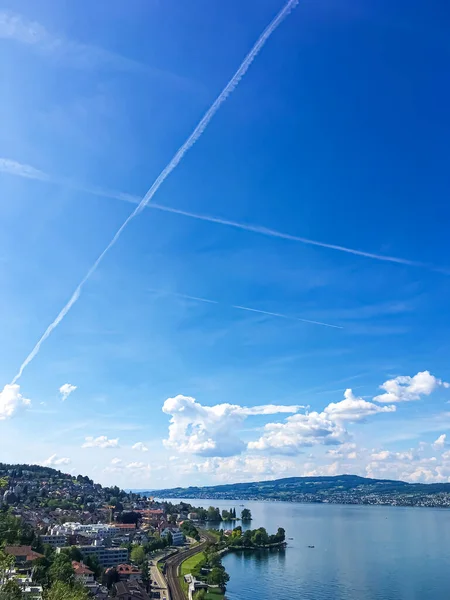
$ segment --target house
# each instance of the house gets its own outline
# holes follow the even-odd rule
[[[25,567],[30,566],[36,560],[44,556],[32,550],[31,546],[5,546],[4,550],[6,554],[13,555],[17,566]]]
[[[124,524],[117,523],[111,526],[111,531],[112,535],[117,535],[132,534],[136,532],[136,523]]]
[[[115,596],[116,600],[150,600],[150,597],[147,593],[142,585],[137,582],[130,582],[121,581],[114,584]]]
[[[198,513],[194,512],[189,512],[187,516],[188,520],[194,520],[192,521],[198,520]]]
[[[75,580],[85,585],[94,582],[94,572],[85,566],[83,562],[72,561],[72,566],[74,570],[75,576]]]
[[[116,570],[119,576],[120,581],[142,581],[142,571],[136,567],[128,564],[121,564],[116,567]]]
[[[177,528],[171,528],[167,527],[160,533],[161,537],[167,537],[169,533],[172,535],[172,545],[175,546],[179,546],[184,544],[185,538],[183,533]]]
[[[14,580],[19,586],[24,600],[42,600],[43,590],[42,586],[33,583],[31,575],[25,576],[21,575],[14,569],[13,569],[6,572],[6,579],[10,580]]]
[[[33,584],[21,588],[22,596],[22,600],[42,600],[43,594],[43,590],[42,586]]]

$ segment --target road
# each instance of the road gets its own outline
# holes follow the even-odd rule
[[[160,591],[160,596],[161,600],[169,600],[169,594],[166,581],[164,577],[159,570],[157,566],[157,562],[153,560],[152,560],[150,565],[149,563],[150,575],[150,579],[157,584],[152,583],[152,590],[156,591]]]
[[[184,560],[203,550],[209,542],[216,542],[216,538],[212,535],[203,531],[201,537],[202,540],[200,544],[194,547],[171,557],[166,560],[166,578],[169,590],[169,595],[168,600],[186,600],[186,597],[181,587],[178,577],[178,568]]]

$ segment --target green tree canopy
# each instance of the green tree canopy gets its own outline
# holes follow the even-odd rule
[[[22,600],[22,593],[20,588],[18,584],[15,580],[11,579],[4,584],[1,588],[0,593],[0,600]]]
[[[216,508],[212,506],[208,508],[207,515],[206,519],[209,521],[221,521],[222,519],[219,508]]]
[[[212,585],[216,585],[224,589],[225,589],[227,583],[229,579],[229,575],[228,575],[223,567],[214,567],[210,572],[207,578],[208,584]]]
[[[143,547],[143,546],[138,545],[134,545],[132,548],[130,557],[132,562],[138,565],[141,565],[145,560],[145,551]]]
[[[71,585],[58,581],[53,584],[47,591],[45,595],[45,600],[89,600],[89,593],[85,590],[83,586],[79,584]]]
[[[241,511],[241,519],[244,521],[250,520],[252,519],[251,512],[249,509],[245,508]]]
[[[61,582],[67,584],[73,583],[74,579],[74,571],[70,557],[67,554],[61,553],[56,555],[52,564],[49,569],[49,576],[50,580],[53,584],[57,582]]]

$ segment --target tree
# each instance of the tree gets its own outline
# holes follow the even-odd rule
[[[251,539],[252,543],[256,545],[257,546],[262,546],[268,544],[269,538],[266,529],[262,527],[254,531]]]
[[[132,562],[138,565],[141,565],[145,560],[145,551],[143,547],[144,546],[137,545],[133,545],[130,557]]]
[[[223,567],[214,567],[208,575],[207,580],[208,584],[212,585],[216,585],[224,589],[226,588],[226,584],[229,580],[229,576]]]
[[[219,508],[217,508],[210,506],[207,512],[207,516],[206,520],[211,521],[221,521],[222,519]]]
[[[88,555],[85,560],[85,563],[88,568],[94,572],[95,577],[99,577],[100,576],[102,572],[102,568],[100,564],[97,556],[93,554],[94,555]]]
[[[223,509],[222,512],[222,520],[226,521],[230,520],[231,516],[230,517],[230,512],[225,509]]]
[[[170,546],[173,544],[173,536],[171,532],[172,531],[168,531],[167,535],[165,536],[167,540],[167,545]]]
[[[70,585],[60,581],[56,581],[48,590],[45,595],[45,600],[89,600],[89,593],[84,588],[81,584]]]
[[[105,573],[102,581],[105,586],[109,589],[111,589],[114,583],[117,583],[120,579],[119,575],[116,568],[112,566],[112,568],[107,569]]]
[[[67,584],[73,583],[74,579],[74,570],[72,566],[71,560],[67,554],[62,553],[56,555],[52,564],[49,569],[49,578],[52,583],[61,582]]]
[[[285,529],[280,527],[279,527],[277,531],[276,537],[278,542],[282,542],[285,541]]]
[[[118,515],[117,516],[117,522],[127,524],[137,524],[140,518],[140,514],[133,511],[126,511],[128,512],[123,512]]]
[[[147,559],[142,563],[141,568],[142,576],[141,574],[143,586],[148,593],[149,592],[150,586],[150,580],[151,582],[148,563]]]
[[[14,567],[15,561],[14,556],[10,555],[7,554],[0,549],[0,581],[2,581],[5,577],[6,573]]]
[[[83,560],[83,556],[81,551],[75,546],[70,546],[70,547],[63,550],[62,549],[62,553],[66,554],[70,559],[71,561],[75,561],[80,562]]]
[[[206,598],[206,592],[204,589],[200,589],[195,596],[195,600],[205,600]]]
[[[0,600],[22,600],[22,593],[20,588],[18,584],[15,580],[11,579],[4,584],[1,588],[0,593]]]
[[[220,555],[216,552],[213,552],[208,555],[208,563],[211,568],[218,567],[216,566],[221,566],[221,559]]]
[[[249,509],[245,508],[241,511],[241,519],[244,521],[248,521],[252,519],[251,512]]]

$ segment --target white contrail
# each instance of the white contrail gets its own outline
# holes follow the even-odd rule
[[[166,295],[171,295],[196,301],[211,304],[223,305],[233,309],[252,312],[267,315],[269,316],[291,320],[338,329],[343,329],[342,326],[301,318],[280,313],[276,313],[238,305],[226,305],[216,300],[213,300],[181,293],[165,291],[161,290],[149,289],[149,291],[159,293]]]
[[[450,275],[450,269],[426,263],[388,255],[381,255],[339,245],[324,242],[290,234],[262,226],[243,223],[210,215],[191,212],[155,203],[147,204],[148,208],[179,215],[198,220],[222,225],[271,237],[283,239],[351,254],[379,261],[388,262],[422,268],[446,275]],[[29,179],[33,179],[67,187],[87,194],[119,200],[138,205],[141,201],[140,197],[132,194],[85,185],[68,180],[50,176],[31,166],[19,163],[10,159],[0,158],[0,172]]]
[[[196,143],[222,104],[235,89],[270,36],[281,23],[297,5],[300,0],[289,0],[264,31],[230,80],[212,105],[205,114],[192,133],[176,153],[172,159],[157,178],[136,208],[123,223],[110,242],[94,263],[78,286],[68,302],[53,322],[47,329],[23,363],[12,381],[12,385],[19,379],[26,367],[39,351],[42,344],[65,316],[79,297],[83,286],[96,270],[104,257],[114,245],[127,225],[146,207],[165,180],[176,167],[190,148]]]
[[[230,220],[207,215],[190,212],[153,203],[149,208],[180,215],[195,219],[223,225],[272,237],[284,239],[301,243],[339,251],[376,260],[401,264],[429,269],[442,272],[446,271],[425,263],[386,255],[381,255],[367,252],[338,245],[323,242],[289,234],[268,228],[263,226],[246,224]]]

